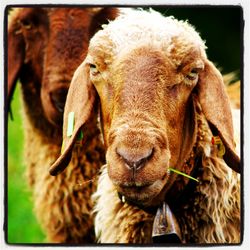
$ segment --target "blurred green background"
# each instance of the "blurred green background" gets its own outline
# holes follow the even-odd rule
[[[7,237],[8,243],[40,243],[44,241],[44,236],[37,222],[33,212],[33,206],[31,192],[27,184],[25,177],[25,167],[23,163],[23,139],[24,141],[22,122],[20,91],[20,86],[18,83],[11,104],[14,120],[8,119],[8,183],[7,187],[8,203],[7,227],[8,235]]]
[[[25,168],[22,155],[23,151],[23,135],[20,95],[20,86],[17,86],[11,106],[13,111],[14,121],[7,120],[8,132],[8,138],[7,148],[8,152],[7,185],[7,199],[8,203],[7,223],[7,239],[8,243],[43,243],[45,238],[39,226],[33,213],[33,209],[31,193],[25,179]],[[206,41],[208,57],[213,61],[221,68],[223,73],[239,70],[241,65],[240,53],[241,51],[241,32],[240,27],[242,10],[238,7],[234,8],[208,7],[203,8],[191,7],[169,7],[167,8],[159,7],[155,10],[161,11],[165,15],[172,15],[179,19],[187,20],[196,27],[202,38]]]

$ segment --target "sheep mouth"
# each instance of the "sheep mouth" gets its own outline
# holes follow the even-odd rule
[[[155,200],[160,203],[161,202],[161,198],[157,196],[159,196],[164,188],[168,178],[168,174],[164,175],[162,179],[156,181],[150,184],[139,184],[135,183],[127,185],[120,185],[116,186],[119,196],[122,200],[124,203],[124,201],[131,202],[138,205],[146,206],[150,206],[153,200],[157,199]]]

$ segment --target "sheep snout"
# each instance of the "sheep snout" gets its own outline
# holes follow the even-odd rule
[[[61,123],[62,125],[63,119],[63,115],[66,98],[68,90],[68,85],[64,84],[57,85],[60,85],[56,87],[49,90],[44,91],[42,87],[41,96],[42,104],[45,116],[54,126],[59,127]]]
[[[58,111],[58,112],[63,113],[66,99],[67,93],[68,92],[66,88],[61,88],[57,90],[52,92],[51,94],[50,92],[50,96],[51,100],[55,107]]]
[[[145,205],[160,194],[168,179],[167,170],[169,163],[170,156],[168,147],[167,138],[163,141],[163,132],[159,135],[159,130],[152,128],[146,128],[141,124],[130,123],[125,126],[112,130],[111,128],[112,140],[109,144],[106,157],[108,168],[108,174],[111,180],[116,187],[117,191],[128,200]]]
[[[143,152],[142,152],[138,155],[133,156],[133,155],[130,154],[129,149],[120,147],[116,149],[116,153],[121,157],[127,167],[134,170],[134,171],[138,170],[144,166],[145,166],[146,162],[152,157],[153,153],[153,149],[151,148]]]

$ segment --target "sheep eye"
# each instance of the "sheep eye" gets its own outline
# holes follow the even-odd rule
[[[94,64],[89,64],[90,68],[90,73],[93,75],[95,75],[99,73],[99,72],[96,65]]]
[[[21,22],[24,28],[27,29],[31,29],[32,25],[32,22],[29,20],[25,20],[27,19],[24,20]]]
[[[190,80],[195,80],[197,78],[199,70],[198,68],[195,68],[193,69],[188,73],[186,77]]]

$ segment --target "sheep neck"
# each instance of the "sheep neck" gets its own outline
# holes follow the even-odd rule
[[[206,129],[208,125],[203,115],[201,107],[197,99],[196,98],[195,105],[195,111],[197,115],[197,128],[196,141],[188,158],[182,166],[181,171],[186,174],[195,178],[199,178],[202,173],[202,158],[204,146],[205,141],[204,140],[204,134]],[[199,183],[198,183],[183,176],[178,175],[175,181],[169,191],[167,192],[165,200],[171,207],[175,207],[184,203],[189,196],[195,189]]]
[[[158,239],[161,242],[170,243],[179,243],[185,241],[181,232],[182,230],[178,221],[178,219],[174,217],[175,212],[175,208],[181,207],[188,202],[189,197],[194,193],[197,187],[197,182],[191,180],[181,175],[178,175],[170,190],[168,192],[162,205],[168,206],[169,204],[168,210],[164,210],[163,207],[158,207],[156,213],[155,211],[155,216],[152,235],[152,241],[156,243]],[[195,178],[201,176],[202,172],[202,156],[204,153],[202,149],[204,148],[204,128],[208,125],[205,121],[202,112],[201,107],[197,101],[195,107],[197,113],[198,125],[196,137],[196,141],[188,158],[182,166],[181,171]],[[165,220],[166,225],[162,224],[162,219]],[[149,212],[153,212],[154,210],[149,210]]]

